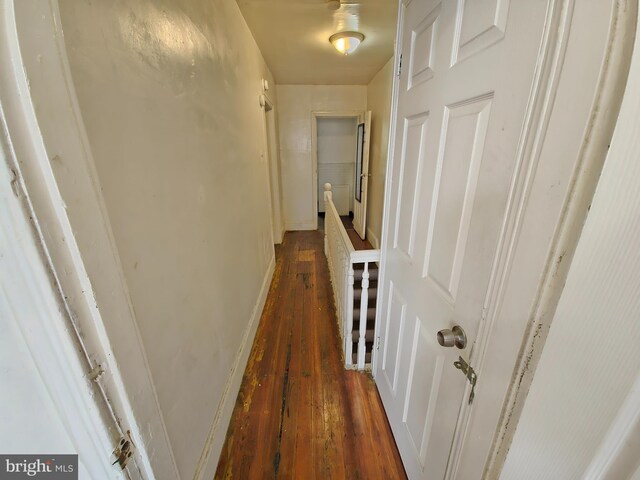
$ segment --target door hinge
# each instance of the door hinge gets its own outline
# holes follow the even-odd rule
[[[135,445],[132,440],[130,431],[129,430],[126,432],[126,436],[121,436],[118,443],[114,449],[111,456],[112,461],[112,465],[117,465],[123,470],[125,469],[129,460],[134,454],[136,449]]]
[[[379,336],[378,336],[376,340],[376,350],[379,350],[380,348],[381,340]]]
[[[102,365],[101,364],[97,364],[89,371],[88,376],[89,380],[97,382],[100,380],[105,371]]]
[[[399,59],[397,72],[397,76],[399,77],[401,76],[402,64],[402,54],[400,54]]]

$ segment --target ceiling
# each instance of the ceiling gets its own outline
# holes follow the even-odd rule
[[[333,11],[328,9],[324,0],[236,0],[277,84],[318,84],[357,85],[367,84],[393,54],[396,24],[397,0],[344,0],[340,8]],[[353,54],[346,56],[339,54],[327,40],[335,32],[354,30],[365,34],[365,40]]]

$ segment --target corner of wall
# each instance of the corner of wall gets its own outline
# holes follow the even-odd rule
[[[373,231],[370,227],[367,227],[366,232],[366,236],[369,241],[375,250],[376,249],[380,249],[380,242],[378,237]]]
[[[236,398],[239,392],[244,372],[266,300],[270,285],[275,269],[275,256],[273,256],[265,274],[259,295],[239,348],[224,391],[213,420],[211,428],[194,475],[195,480],[214,478],[218,462],[226,437],[227,430],[233,413]]]

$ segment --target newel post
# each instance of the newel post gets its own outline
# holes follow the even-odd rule
[[[324,197],[325,205],[330,200],[332,200],[332,185],[328,182],[324,184]]]

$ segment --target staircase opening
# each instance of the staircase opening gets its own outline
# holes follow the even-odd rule
[[[325,253],[328,261],[338,321],[343,343],[344,364],[347,369],[355,368],[359,370],[370,369],[374,359],[375,327],[380,251],[374,249],[368,240],[360,238],[353,225],[353,217],[345,215],[340,216],[332,198],[332,184],[326,183],[324,187],[325,216],[321,225],[323,226],[325,242]]]
[[[375,321],[377,298],[378,273],[379,269],[377,263],[371,263],[368,268],[369,276],[369,281],[368,294],[369,300],[366,315],[366,343],[365,364],[371,365],[372,356],[375,340],[374,336],[375,332]],[[360,317],[360,308],[362,296],[362,280],[364,269],[364,263],[355,263],[353,266],[354,271],[353,312],[353,329],[351,335],[353,347],[352,363],[357,365],[357,351],[359,339]],[[367,239],[361,239],[353,227],[353,215],[339,217],[355,250],[373,250],[373,247]]]

